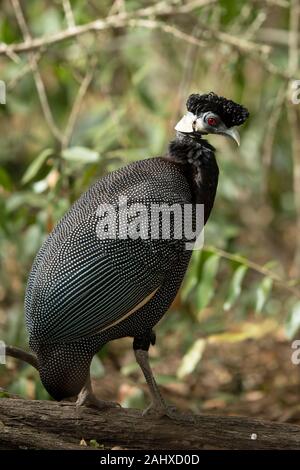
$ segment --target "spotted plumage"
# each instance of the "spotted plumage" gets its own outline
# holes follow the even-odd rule
[[[109,204],[115,208],[118,215],[120,197],[126,198],[130,206],[142,202],[149,211],[153,204],[177,204],[182,208],[187,204],[204,204],[205,222],[213,206],[218,180],[218,169],[214,154],[214,148],[205,141],[200,134],[184,135],[179,132],[165,156],[138,161],[109,174],[91,186],[75,203],[57,225],[42,246],[34,261],[28,282],[25,301],[26,322],[30,339],[30,346],[37,354],[42,382],[51,395],[58,400],[78,394],[82,389],[90,395],[90,387],[83,388],[88,380],[90,363],[94,355],[109,341],[126,336],[133,337],[136,356],[148,382],[154,401],[164,402],[153,385],[147,361],[143,355],[154,341],[152,329],[168,309],[178,291],[189,263],[191,251],[186,250],[185,238],[151,239],[115,237],[106,239],[98,236],[99,206]],[[241,121],[239,105],[229,103],[225,106],[221,98],[223,109],[227,109],[226,122]],[[203,102],[191,94],[187,104],[196,112],[195,103]],[[236,110],[239,117],[228,116]]]

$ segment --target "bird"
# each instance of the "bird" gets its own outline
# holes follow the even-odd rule
[[[127,232],[143,211],[134,211],[136,207],[146,207],[146,213],[155,206],[176,207],[192,206],[192,218],[194,222],[198,206],[203,208],[203,225],[207,222],[213,207],[218,183],[219,171],[214,148],[205,138],[209,134],[227,136],[240,145],[239,133],[236,128],[244,123],[250,115],[246,107],[210,91],[204,94],[194,93],[189,96],[186,103],[187,111],[175,126],[176,134],[163,156],[143,159],[129,164],[106,175],[92,184],[71,207],[54,228],[37,253],[28,278],[25,296],[25,318],[31,350],[36,354],[41,381],[48,392],[57,402],[72,397],[77,397],[77,406],[92,405],[101,410],[121,406],[117,403],[101,400],[95,396],[91,386],[90,367],[93,357],[110,341],[125,337],[132,337],[134,353],[148,386],[151,402],[144,414],[152,413],[161,416],[173,416],[173,408],[167,404],[160,391],[149,363],[149,349],[156,341],[154,327],[168,310],[179,290],[188,267],[192,252],[187,246],[185,237],[172,237],[177,227],[173,216],[169,237],[155,236],[146,236],[138,223],[131,237]],[[112,222],[124,212],[125,203],[129,212],[115,231]]]

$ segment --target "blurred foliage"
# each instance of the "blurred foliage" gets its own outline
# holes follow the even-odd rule
[[[266,335],[285,324],[285,333],[289,339],[297,333],[300,324],[298,288],[299,272],[294,262],[298,239],[293,174],[295,170],[285,100],[277,102],[282,90],[288,90],[288,80],[267,70],[266,63],[274,63],[284,73],[288,66],[289,1],[219,0],[177,15],[172,13],[153,16],[168,25],[174,26],[203,42],[203,47],[190,43],[159,28],[124,26],[86,34],[46,47],[35,53],[55,124],[62,134],[62,141],[54,136],[43,114],[33,75],[28,64],[29,54],[0,56],[0,77],[7,85],[7,105],[0,105],[1,136],[0,157],[0,243],[1,263],[0,286],[0,318],[1,340],[27,348],[27,338],[23,317],[23,299],[27,276],[37,250],[56,222],[91,183],[107,173],[137,159],[163,154],[173,134],[174,123],[184,110],[185,99],[190,92],[213,91],[242,103],[250,109],[250,119],[241,130],[242,144],[239,150],[221,137],[210,136],[209,140],[216,146],[221,174],[216,204],[205,232],[206,247],[194,254],[182,288],[171,310],[158,327],[158,342],[161,346],[160,357],[164,356],[164,344],[181,358],[173,375],[159,375],[160,383],[180,382],[197,370],[205,348],[214,341],[237,342]],[[68,28],[62,0],[22,2],[32,36],[49,35]],[[130,0],[120,1],[73,0],[71,4],[76,25],[83,24],[117,13],[119,8],[131,13],[159,2]],[[34,370],[9,360],[8,372],[1,366],[0,379],[12,392],[38,398],[47,396]],[[0,42],[18,43],[23,41],[10,1],[1,1]],[[262,60],[238,46],[241,39],[271,45],[271,54]],[[92,371],[96,378],[104,375],[102,363],[113,356],[118,363],[122,358],[108,345],[94,362]],[[90,81],[78,109],[74,109],[80,87],[91,70]],[[123,403],[142,405],[140,392],[127,393]],[[137,370],[132,358],[120,367],[122,373],[128,376]],[[215,36],[215,32],[223,32],[237,39],[235,46]],[[69,138],[65,132],[72,108],[76,114]],[[164,2],[174,8],[194,2]],[[167,339],[177,337],[178,342]]]

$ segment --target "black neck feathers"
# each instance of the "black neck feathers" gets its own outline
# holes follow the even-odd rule
[[[219,170],[215,157],[215,148],[206,141],[200,137],[192,137],[178,133],[176,139],[170,142],[167,158],[177,164],[182,164],[187,178],[191,186],[195,202],[205,204],[205,219],[207,220],[213,206],[217,187]]]
[[[197,174],[199,173],[202,167],[210,166],[212,162],[215,162],[215,148],[211,145],[205,140],[200,137],[193,137],[178,133],[176,139],[170,142],[169,149],[169,155],[170,159],[179,163],[186,163],[190,165],[195,169]]]

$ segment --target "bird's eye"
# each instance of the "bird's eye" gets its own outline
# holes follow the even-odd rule
[[[213,117],[208,117],[207,122],[208,125],[212,127],[217,126],[219,122],[217,118]]]

